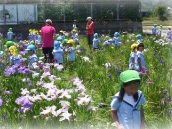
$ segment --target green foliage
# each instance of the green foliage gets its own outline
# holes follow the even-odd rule
[[[158,16],[159,20],[163,21],[166,20],[167,20],[167,7],[165,6],[157,6],[155,9],[155,15]]]

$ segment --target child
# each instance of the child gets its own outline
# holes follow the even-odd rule
[[[142,36],[143,35],[140,34],[136,35],[138,45],[140,43],[142,43]]]
[[[36,53],[35,46],[31,44],[30,46],[29,44],[25,50],[29,52],[28,53],[30,56],[28,66],[29,68],[33,68],[33,65],[32,64],[36,62],[38,62],[38,57],[37,59]]]
[[[172,33],[171,26],[169,26],[168,29],[167,34],[167,38],[168,40],[172,40]]]
[[[152,35],[156,35],[157,31],[156,33],[157,29],[156,27],[157,25],[158,24],[154,24],[154,26],[152,28]]]
[[[94,37],[93,40],[93,49],[95,50],[99,49],[98,44],[99,46],[100,40],[98,36],[98,33],[96,33],[92,36]]]
[[[12,28],[9,28],[7,34],[7,39],[8,41],[12,41],[13,39],[13,35]]]
[[[109,46],[113,43],[113,39],[108,39],[110,40],[106,40],[103,44],[105,46]]]
[[[65,39],[64,32],[63,30],[60,30],[59,36],[62,38],[62,41]]]
[[[54,59],[55,59],[57,63],[62,64],[63,62],[63,56],[64,52],[62,48],[60,46],[61,43],[59,41],[55,41],[54,45],[53,56],[54,54]]]
[[[77,32],[78,31],[74,29],[72,32],[72,36],[71,37],[74,41],[76,46],[79,45],[80,45],[79,37]]]
[[[42,39],[41,34],[41,30],[39,30],[39,32],[37,36],[38,38],[38,48],[41,48],[42,46]]]
[[[4,60],[3,51],[0,50],[0,71],[3,69],[5,65],[4,64]]]
[[[162,25],[160,25],[157,33],[158,34],[156,35],[161,37],[162,33]]]
[[[9,52],[9,47],[14,46],[14,42],[12,41],[7,41],[5,45],[4,45],[6,49],[5,50],[7,53],[7,62],[10,63],[10,56],[11,56]]]
[[[137,59],[138,61],[137,50],[138,44],[135,43],[131,45],[131,52],[129,60],[129,69],[133,70],[137,70],[138,72],[139,68],[138,62]]]
[[[140,72],[142,68],[146,69],[146,66],[143,52],[144,48],[144,44],[142,43],[140,43],[137,48],[138,52],[137,51],[138,59],[139,70]]]
[[[69,62],[75,61],[75,53],[74,44],[74,40],[72,39],[70,39],[66,42],[68,43],[63,44],[66,46],[66,51],[68,52],[67,59]]]
[[[11,56],[10,55],[10,60],[9,60],[11,65],[21,64],[20,63],[20,55],[18,55],[17,48],[14,46],[10,46],[9,49]]]
[[[145,104],[146,101],[143,94],[142,93],[139,89],[140,82],[140,78],[138,72],[134,70],[126,70],[120,74],[120,82],[121,80],[120,86],[121,88],[119,92],[114,96],[112,101],[111,104],[111,115],[114,123],[117,128],[118,129],[139,129],[144,128],[144,114],[142,105]]]
[[[120,45],[120,39],[119,34],[120,33],[116,32],[114,34],[113,42],[115,47],[119,47]]]
[[[14,42],[12,41],[7,41],[5,45],[6,48],[8,49],[10,46],[14,46]]]

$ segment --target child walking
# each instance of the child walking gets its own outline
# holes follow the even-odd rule
[[[171,26],[169,26],[168,29],[167,34],[167,38],[168,40],[172,40],[172,33]]]
[[[98,36],[98,33],[96,33],[92,36],[94,36],[93,43],[93,49],[95,50],[99,49],[99,46],[100,40]]]
[[[7,34],[7,39],[8,41],[12,41],[13,39],[13,35],[12,28],[9,28]]]
[[[136,35],[138,45],[140,43],[142,43],[142,36],[143,35],[140,34]]]
[[[37,63],[38,62],[38,58],[37,58],[35,46],[32,44],[30,46],[29,44],[25,50],[28,51],[29,56],[30,54],[28,65],[29,68],[33,68],[33,63]]]
[[[119,92],[114,96],[112,101],[111,104],[111,115],[114,123],[117,128],[118,129],[143,129],[144,127],[144,113],[142,105],[145,104],[146,101],[142,92],[143,91],[138,90],[139,88],[140,82],[140,78],[138,72],[134,70],[126,70],[120,74],[120,79],[121,83],[120,84],[121,88]]]
[[[63,64],[63,56],[64,52],[62,48],[60,46],[61,43],[59,41],[55,41],[54,46],[53,54],[54,56],[55,61],[59,64]]]
[[[152,26],[152,35],[156,35],[157,33],[157,27],[156,29],[157,24],[154,24],[153,28]]]
[[[76,61],[75,60],[75,54],[74,41],[73,39],[70,39],[66,42],[68,43],[63,44],[65,45],[65,48],[67,52],[67,61],[70,62]]]
[[[10,64],[13,65],[20,64],[20,57],[22,56],[18,55],[18,54],[16,46],[11,46],[9,47],[10,55],[11,55],[9,59]]]
[[[139,71],[143,70],[141,69],[146,69],[146,65],[143,52],[144,48],[144,44],[142,43],[140,43],[137,48],[138,52],[137,51],[138,59]]]
[[[119,34],[120,33],[116,32],[114,34],[113,42],[115,47],[119,47],[120,45],[120,39]]]
[[[129,69],[134,70],[135,70],[139,71],[138,58],[137,54],[137,50],[138,44],[135,43],[131,45],[131,52],[129,60]]]

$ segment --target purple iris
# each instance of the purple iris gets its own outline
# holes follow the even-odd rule
[[[0,97],[0,108],[2,106],[3,102],[3,101]]]
[[[9,91],[4,91],[4,95],[8,95],[13,93]]]
[[[26,96],[22,96],[18,98],[17,98],[15,102],[16,103],[19,105],[21,105],[21,109],[25,111],[26,110],[30,109],[33,105],[33,103],[28,100],[30,99]]]
[[[4,73],[6,77],[7,76],[11,76],[10,75],[15,73],[16,71],[16,69],[15,69],[11,67],[12,68],[8,67],[7,68]]]

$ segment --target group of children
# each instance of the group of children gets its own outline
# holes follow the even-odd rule
[[[152,27],[152,35],[160,36],[161,38],[162,34],[162,27],[164,26],[160,25],[158,29],[157,27],[157,24],[153,24],[155,25]],[[171,26],[168,26],[168,28],[167,33],[166,31],[167,37],[165,37],[169,40],[172,40],[172,33]]]
[[[54,57],[54,63],[63,64],[64,60],[64,53],[67,53],[67,60],[68,62],[72,62],[75,61],[75,46],[80,45],[79,37],[77,31],[75,30],[72,31],[72,34],[70,38],[69,39],[65,38],[64,33],[62,29],[54,42],[54,49],[52,53]],[[31,64],[38,62],[38,58],[36,53],[36,49],[39,48],[41,49],[42,40],[39,38],[39,32],[37,32],[34,30],[29,30],[29,42],[30,42],[25,49],[30,57],[29,58],[28,63],[28,67],[31,68],[34,66]],[[7,62],[11,64],[9,65],[13,65],[20,64],[21,55],[18,54],[18,49],[17,46],[19,45],[12,41],[13,39],[8,34],[7,37],[7,41],[5,45],[6,51],[9,52],[7,58]],[[4,52],[2,50],[2,43],[1,41],[0,48],[0,55],[3,55]],[[11,32],[11,29],[8,30]],[[20,43],[20,47],[22,46]],[[36,46],[37,44],[38,46],[38,47]]]

